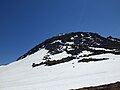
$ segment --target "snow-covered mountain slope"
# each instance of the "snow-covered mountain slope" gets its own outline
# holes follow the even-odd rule
[[[46,41],[45,40],[46,44],[41,44],[37,46],[24,55],[19,58],[19,60],[4,66],[0,66],[0,90],[67,90],[71,89],[78,88],[93,86],[112,83],[115,82],[120,81],[120,71],[119,73],[120,67],[120,63],[119,42],[115,42],[115,44],[113,44],[113,41],[107,40],[112,43],[108,48],[102,47],[101,43],[95,42],[93,43],[97,43],[97,44],[90,46],[87,41],[81,44],[78,45],[74,42],[81,43],[82,38],[81,40],[80,36],[77,41],[70,37],[77,37],[79,34],[75,35],[71,36],[63,36],[69,39],[69,38],[73,40],[71,44],[68,40],[64,42],[61,40],[63,39],[56,40],[56,38],[53,40],[50,39]],[[83,32],[82,34],[80,33],[80,35],[84,38],[85,38]],[[55,45],[53,44],[57,42],[61,42],[56,44]],[[91,42],[88,39],[89,43]],[[110,46],[114,46],[115,47],[110,47]],[[78,50],[77,54],[75,51],[77,51]],[[65,38],[63,40],[67,40]],[[83,45],[82,49],[81,45]],[[97,35],[96,38],[98,38]],[[47,46],[50,45],[52,46]],[[55,48],[50,48],[53,47]],[[35,50],[38,49],[40,50]]]
[[[104,84],[119,81],[120,79],[120,71],[119,73],[120,67],[120,56],[111,54],[107,54],[97,55],[93,56],[93,58],[109,58],[109,60],[101,61],[97,62],[93,62],[85,63],[84,62],[78,63],[78,61],[79,60],[75,59],[69,62],[64,63],[51,66],[40,66],[33,68],[31,66],[33,62],[39,62],[39,61],[42,57],[41,53],[44,54],[46,53],[46,50],[42,50],[32,55],[27,57],[22,60],[20,60],[16,62],[14,62],[6,66],[0,68],[0,90],[66,90],[74,88],[78,88],[87,86],[91,86]],[[38,58],[39,56],[39,60]]]

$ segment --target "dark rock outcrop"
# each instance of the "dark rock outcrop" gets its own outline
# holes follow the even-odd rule
[[[91,87],[86,87],[78,89],[69,89],[72,90],[120,90],[120,82],[115,82],[117,83],[114,83],[103,85]]]

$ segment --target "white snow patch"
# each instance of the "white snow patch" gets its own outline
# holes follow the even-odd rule
[[[52,55],[49,57],[53,60],[59,60],[66,57],[71,56],[71,54],[67,54],[65,50],[64,52],[58,54]]]
[[[57,40],[51,43],[52,44],[53,44],[57,42],[63,43],[62,42],[61,40]]]
[[[82,53],[81,53],[77,56],[82,56],[92,54],[92,52],[88,51],[82,51]]]
[[[75,38],[79,36],[77,35],[74,36]]]
[[[65,44],[73,45],[75,43],[73,42],[66,42]]]
[[[64,49],[66,49],[66,46],[61,47]]]
[[[114,50],[110,49],[101,48],[95,47],[89,47],[90,49],[99,50],[111,51],[114,51],[115,49]]]
[[[71,37],[71,40],[74,40],[74,37]]]
[[[82,37],[85,35],[81,34]]]

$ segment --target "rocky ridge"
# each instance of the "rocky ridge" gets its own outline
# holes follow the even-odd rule
[[[44,48],[44,49],[48,50],[47,54],[43,57],[43,62],[41,62],[37,64],[33,63],[33,67],[41,65],[45,65],[49,66],[53,65],[70,61],[74,59],[79,59],[81,57],[88,57],[88,56],[101,54],[110,53],[118,55],[120,54],[120,39],[114,38],[112,36],[106,37],[108,38],[103,37],[96,33],[88,32],[73,32],[71,33],[58,35],[48,39],[36,46],[30,50],[28,52],[17,59],[18,60],[22,59],[28,56],[29,55],[33,54],[38,51]],[[63,57],[62,59],[53,60],[50,56],[62,53],[65,52],[69,55],[67,57]],[[84,51],[90,52],[89,54],[79,55],[84,52]],[[96,59],[87,59],[93,61]],[[102,58],[99,60],[103,60]],[[99,61],[98,59],[97,61]]]

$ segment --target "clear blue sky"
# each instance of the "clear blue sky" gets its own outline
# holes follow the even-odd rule
[[[40,43],[46,39],[52,36],[56,35],[60,33],[65,33],[79,31],[85,31],[96,32],[104,36],[112,35],[112,36],[120,38],[120,0],[0,0],[0,65],[3,64],[9,63],[16,60],[17,58],[36,45]]]

